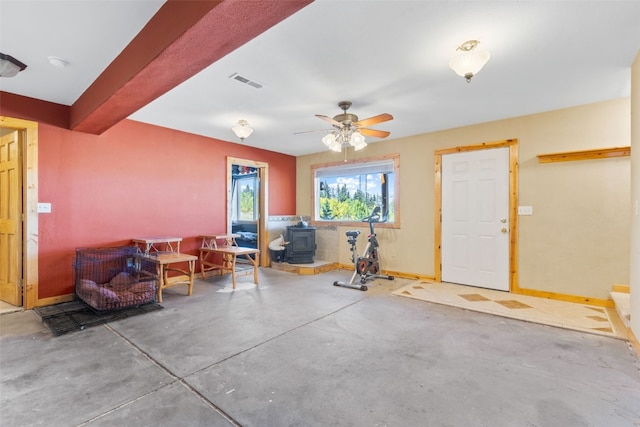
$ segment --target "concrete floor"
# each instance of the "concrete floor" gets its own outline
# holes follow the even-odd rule
[[[376,280],[366,292],[331,286],[334,280],[348,280],[350,272],[338,271],[307,277],[268,269],[260,269],[260,288],[231,292],[218,292],[231,282],[229,276],[196,281],[193,296],[187,297],[184,285],[165,290],[162,310],[54,338],[32,310],[0,315],[0,425],[5,426],[279,426],[640,426],[640,363],[625,341],[505,318],[390,295],[390,291],[409,282]]]

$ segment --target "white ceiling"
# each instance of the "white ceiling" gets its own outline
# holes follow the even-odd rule
[[[317,0],[130,116],[134,120],[239,143],[230,128],[240,119],[246,119],[255,130],[244,144],[296,156],[325,150],[319,133],[295,134],[303,131],[328,129],[314,114],[333,116],[341,112],[336,103],[345,99],[354,102],[350,111],[361,119],[382,113],[392,113],[394,120],[371,127],[392,132],[390,139],[628,96],[630,92],[630,67],[640,48],[640,1],[481,1]],[[28,64],[28,68],[13,78],[0,78],[0,90],[71,106],[164,3],[158,0],[65,1],[59,0],[0,0],[0,51]],[[458,45],[469,39],[479,39],[492,58],[469,84],[450,69],[447,61]],[[259,90],[230,78],[234,72],[265,85]],[[64,70],[52,67],[46,59],[54,55],[70,62]]]

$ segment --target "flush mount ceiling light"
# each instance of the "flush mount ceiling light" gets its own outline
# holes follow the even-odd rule
[[[0,52],[0,77],[13,77],[19,72],[27,68],[27,65],[9,55],[4,54]]]
[[[252,134],[253,130],[253,128],[251,128],[246,120],[239,120],[236,126],[233,126],[232,129],[236,136],[242,140],[240,141],[244,141],[244,139],[248,137]]]
[[[468,83],[470,82],[472,77],[480,71],[490,58],[489,52],[478,48],[479,40],[470,40],[465,42],[457,48],[449,63],[450,68],[456,72],[459,75],[465,78]]]

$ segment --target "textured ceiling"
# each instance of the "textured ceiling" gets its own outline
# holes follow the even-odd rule
[[[294,155],[323,151],[322,132],[301,134],[294,133],[328,128],[315,114],[333,116],[341,112],[336,104],[344,99],[354,102],[350,112],[364,118],[382,113],[392,113],[394,120],[371,127],[391,132],[390,139],[628,96],[630,92],[630,66],[640,47],[640,1],[420,1],[316,0],[225,56],[131,114],[131,119],[239,143],[230,128],[240,119],[246,119],[256,131],[243,144]],[[85,1],[0,1],[0,51],[26,63],[29,67],[14,78],[0,78],[0,90],[72,106],[165,3],[157,0]],[[448,61],[457,46],[468,39],[478,39],[491,54],[491,60],[469,84],[448,68]],[[252,2],[225,0],[229,12],[220,18],[220,26],[229,19],[247,19],[251,12],[233,6]],[[64,70],[50,66],[46,57],[55,55],[70,62]],[[263,86],[258,89],[229,77],[237,73]],[[148,91],[155,90],[150,79]],[[238,33],[246,29],[236,25]]]

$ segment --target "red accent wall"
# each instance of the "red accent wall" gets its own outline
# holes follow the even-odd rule
[[[200,234],[225,232],[226,222],[226,160],[228,156],[269,163],[269,215],[295,215],[295,196],[296,164],[295,157],[127,120],[123,120],[100,136],[71,131],[42,122],[39,123],[38,145],[39,201],[51,203],[52,213],[39,215],[39,299],[72,293],[72,264],[76,247],[125,246],[135,237],[172,235],[182,237],[181,251],[197,255]],[[6,103],[0,110],[0,115],[34,120],[33,110],[29,117],[11,115]]]

